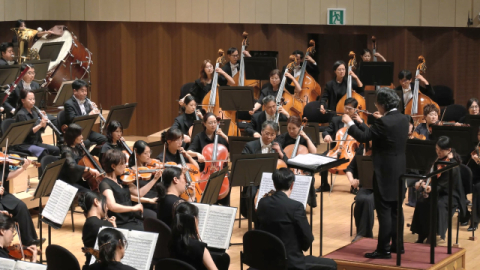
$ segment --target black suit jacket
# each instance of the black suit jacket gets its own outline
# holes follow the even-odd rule
[[[7,61],[5,59],[1,58],[0,59],[0,66],[7,65],[9,65]],[[14,61],[14,65],[15,65],[19,62],[16,61]]]
[[[82,116],[82,114],[79,103],[78,103],[74,97],[73,95],[69,100],[66,101],[64,105],[65,115],[65,124],[69,125],[73,120],[75,117]],[[87,115],[89,114],[92,109],[90,103],[88,101],[84,104]]]
[[[331,120],[329,125],[324,131],[322,134],[323,138],[325,138],[325,136],[330,135],[334,141],[337,131],[345,126],[345,125],[342,121],[342,117],[340,116],[333,116]]]
[[[229,62],[222,66],[222,70],[230,76],[233,77],[232,74],[231,63],[229,60]],[[221,86],[227,86],[228,82],[228,81],[224,76],[219,74],[218,79],[218,84]],[[240,65],[237,67],[237,73],[239,70]],[[237,64],[240,64],[240,63],[240,59],[237,63]]]
[[[420,92],[426,95],[431,98],[433,98],[435,94],[433,87],[429,84],[430,85],[426,85],[426,87],[419,86],[419,88]],[[407,101],[404,100],[403,91],[403,87],[400,85],[395,88],[395,90],[397,90],[402,91],[402,95],[399,97],[401,98],[403,102],[403,105],[405,108],[409,100]],[[410,86],[411,87],[411,91],[413,92],[415,84],[413,81]],[[402,112],[404,112],[404,108],[403,107]],[[418,112],[421,114],[424,112]]]
[[[20,99],[20,92],[24,89],[23,86],[23,80],[22,80],[18,83],[16,88],[12,91],[7,99],[3,105],[7,115],[8,118],[12,117],[14,116],[10,113],[12,109],[16,108]],[[32,90],[35,90],[40,89],[40,85],[36,82],[32,81],[30,86]]]
[[[271,233],[279,238],[285,245],[287,256],[288,269],[305,269],[305,257],[302,251],[307,251],[314,239],[306,216],[306,212],[302,203],[290,199],[285,193],[280,191],[275,193],[271,196],[263,198],[259,201],[257,212],[257,217],[259,229]]]
[[[247,143],[246,142],[244,149],[242,150],[242,154],[260,154],[262,153],[261,148],[261,141],[260,143],[261,138],[258,139]],[[280,148],[283,154],[283,159],[286,163],[288,160],[288,159],[280,144]]]
[[[249,136],[253,136],[255,132],[261,133],[262,125],[266,120],[267,119],[265,111],[263,111],[253,115],[251,121],[247,126],[245,130]],[[280,114],[279,119],[279,121],[287,121],[288,119],[284,114]]]
[[[348,133],[359,142],[364,143],[372,140],[372,156],[374,167],[374,189],[377,188],[381,196],[384,201],[397,201],[398,182],[401,175],[406,172],[406,161],[405,150],[408,137],[409,122],[406,116],[395,110],[376,120],[369,129],[363,122],[361,128],[355,125],[351,126]]]

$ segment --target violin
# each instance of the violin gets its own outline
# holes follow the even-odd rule
[[[303,131],[303,130],[307,123],[307,118],[304,117],[302,120],[302,124],[296,138],[295,144],[291,144],[285,147],[284,151],[288,158],[293,158],[299,155],[309,154],[308,148],[303,145],[300,145],[300,138],[301,140],[300,132]],[[305,175],[305,174],[302,170],[296,169],[292,169],[293,172],[298,175]]]
[[[426,140],[426,139],[425,135],[421,134],[416,131],[413,131],[409,137],[411,139],[413,139]]]
[[[431,184],[431,178],[429,178],[426,182],[425,186],[422,192],[422,194],[424,198],[428,198],[429,197],[429,193],[426,192],[426,188],[430,186]],[[435,162],[440,161],[438,160],[443,161],[449,162],[451,161],[448,155],[441,159],[437,158]],[[437,164],[437,170],[439,170],[444,168],[448,165],[444,164]],[[436,176],[438,179],[441,175],[442,174],[437,174]]]
[[[341,174],[341,175],[345,174],[345,170],[353,159],[355,155],[356,150],[361,144],[348,134],[348,127],[345,126],[337,131],[336,135],[335,140],[338,141],[334,149],[330,150],[327,154],[327,156],[339,159],[344,158],[349,160],[348,162],[336,167],[329,169],[329,172],[333,174]]]
[[[206,184],[209,179],[211,174],[219,171],[224,167],[224,162],[228,160],[229,153],[227,148],[223,145],[218,143],[218,136],[217,132],[219,127],[221,123],[220,119],[217,119],[218,123],[215,131],[214,142],[207,145],[202,149],[202,154],[205,158],[205,167],[203,172],[201,173],[199,186],[202,191],[202,194],[205,189]],[[218,200],[225,198],[228,194],[230,190],[230,185],[228,175],[225,175],[221,188],[219,193]]]
[[[124,153],[126,157],[126,162],[128,166],[128,161],[130,157],[133,153],[132,149],[129,147],[128,146],[125,141],[121,140],[118,140],[117,143],[119,145],[123,148],[122,152]]]
[[[8,156],[7,154],[6,160],[10,165],[15,166],[19,166],[23,163],[25,159],[16,154],[9,154]],[[0,152],[0,164],[2,164],[5,160],[5,154],[2,152]],[[35,161],[31,161],[31,164],[38,168],[39,167],[41,166],[40,162]]]
[[[84,151],[85,155],[82,158],[78,163],[79,165],[91,168],[91,169],[95,169],[101,174],[96,178],[89,170],[86,172],[84,172],[83,177],[87,182],[92,191],[98,191],[99,189],[98,190],[99,185],[102,180],[105,173],[100,164],[98,158],[93,156],[89,153],[85,147],[83,143],[83,142],[79,144],[80,148]]]
[[[306,58],[315,54],[315,40],[310,40],[308,45],[309,45],[305,54],[304,60],[301,68],[301,72],[299,76],[295,78],[301,86],[301,91],[294,96],[299,99],[304,107],[308,103],[317,99],[317,97],[321,95],[321,88],[320,86],[311,75],[306,72],[307,62]],[[293,81],[290,85],[294,85]],[[303,113],[303,108],[302,111]]]
[[[89,254],[93,256],[93,258],[94,256],[97,262],[99,259],[99,250],[93,249],[95,248],[87,247],[83,247],[81,248],[83,253],[85,254]]]
[[[356,61],[355,54],[352,50],[349,54],[350,59],[348,63],[347,82],[347,90],[345,95],[339,100],[337,104],[336,111],[341,112],[345,111],[344,104],[346,99],[352,97],[356,99],[358,103],[357,107],[359,112],[360,117],[364,120],[365,124],[368,120],[368,116],[364,113],[362,111],[366,106],[366,102],[364,97],[352,90],[352,76],[350,75],[350,71],[354,70],[356,67],[357,62]]]
[[[138,174],[139,180],[142,180],[147,181],[151,179],[152,175],[161,170],[163,170],[159,168],[157,169],[151,169],[147,167],[138,167]],[[135,171],[134,169],[126,168],[123,175],[119,178],[121,179],[123,183],[127,184],[132,183],[136,180]]]
[[[8,252],[10,258],[17,260],[32,259],[33,255],[33,251],[29,250],[27,246],[22,246],[19,244],[13,244],[7,248]]]

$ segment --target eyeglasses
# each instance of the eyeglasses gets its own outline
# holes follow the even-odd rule
[[[233,54],[230,56],[237,58],[239,57],[239,54]]]

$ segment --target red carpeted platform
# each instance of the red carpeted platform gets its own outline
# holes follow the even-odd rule
[[[429,264],[430,258],[430,246],[426,244],[405,243],[405,254],[402,255],[402,260],[400,269],[436,269],[439,267],[446,267],[450,265],[457,269],[465,269],[465,250],[461,248],[452,248],[452,254],[447,254],[447,247],[437,247],[435,250],[435,265]],[[368,259],[364,257],[365,253],[374,251],[376,249],[377,239],[363,238],[363,239],[339,249],[323,257],[335,259],[338,265],[338,269],[398,269],[396,266],[396,254],[392,254],[392,259]]]

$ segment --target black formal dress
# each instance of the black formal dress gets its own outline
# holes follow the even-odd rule
[[[46,129],[42,128],[35,133],[34,133],[32,127],[32,131],[28,134],[23,143],[18,145],[12,146],[12,149],[23,152],[27,153],[31,156],[37,156],[40,162],[42,158],[47,155],[60,156],[60,151],[58,147],[52,145],[44,144],[41,135]],[[21,122],[36,119],[35,125],[39,125],[40,121],[38,113],[33,109],[30,113],[23,107],[17,111],[15,115],[15,122]]]
[[[0,248],[0,258],[11,259],[9,255],[9,251],[8,250],[4,248]]]
[[[273,86],[269,83],[265,84],[260,93],[259,99],[255,102],[263,105],[263,100],[265,97],[270,95],[276,98],[278,93],[278,90],[273,90]]]
[[[174,208],[179,202],[177,201],[184,201],[183,199],[177,196],[171,194],[167,194],[164,198],[159,199],[157,209],[157,218],[162,221],[168,226],[171,227],[172,223],[172,221],[175,209]]]
[[[168,146],[165,151],[165,152],[160,153],[156,158],[158,160],[162,162],[163,162],[164,155],[165,153],[165,162],[174,162],[180,165],[181,165],[180,152],[178,151],[177,150],[175,154],[173,154],[168,150]]]
[[[201,83],[200,79],[196,79],[194,83],[190,92],[190,93],[194,98],[197,104],[197,106],[202,104],[202,102],[204,98],[211,89],[212,85],[212,83],[206,84],[205,85]]]
[[[335,79],[328,82],[325,88],[322,92],[319,105],[323,105],[325,109],[330,109],[328,110],[336,111],[337,104],[340,99],[346,94],[347,90],[347,77],[346,75],[339,84]],[[364,89],[358,86],[356,80],[352,78],[352,90],[355,90],[359,94],[363,95]]]
[[[104,178],[101,182],[99,186],[100,193],[104,194],[103,193],[105,190],[110,189],[114,196],[116,203],[126,206],[132,206],[131,196],[130,191],[128,186],[122,184],[120,185],[108,178]],[[108,216],[116,216],[116,223],[118,228],[131,229],[133,230],[144,231],[143,222],[135,218],[135,212],[130,212],[118,213],[112,212],[109,208],[108,212]]]
[[[108,262],[107,264],[97,263],[91,265],[86,269],[89,270],[136,270],[136,269],[130,266],[124,264],[120,262],[115,262],[111,261],[113,262]]]
[[[296,142],[296,138],[292,138],[289,134],[288,132],[287,132],[280,135],[275,138],[275,141],[279,143],[282,149],[284,149],[289,145],[294,145]],[[304,146],[308,148],[308,144],[307,140],[302,137],[300,137],[300,141],[299,144]]]
[[[213,144],[215,136],[211,139],[208,137],[205,131],[203,131],[199,133],[193,138],[192,142],[189,147],[188,150],[199,153],[201,154],[204,147],[209,144]],[[224,146],[228,149],[229,145],[227,141],[221,136],[218,136],[218,144],[220,144]],[[203,171],[205,167],[205,163],[198,163],[200,168],[200,171]],[[226,162],[225,165],[227,165]]]
[[[427,87],[419,86],[419,89],[421,93],[426,95],[431,98],[433,98],[435,94],[435,93],[432,86],[430,85],[424,85]],[[402,95],[401,98],[405,108],[410,100],[411,99],[405,99],[405,95],[404,94],[402,85],[400,85],[396,87],[395,90],[399,90],[402,91]],[[413,81],[410,85],[412,93],[413,93],[414,88],[415,84],[414,79]],[[424,112],[419,112],[417,113],[421,114]]]
[[[107,151],[111,149],[120,150],[120,151],[125,150],[119,143],[114,144],[111,142],[107,142],[103,144],[101,149],[100,152],[99,157],[99,161],[102,162],[103,156]]]
[[[86,167],[78,164],[78,163],[82,158],[85,155],[82,149],[78,146],[73,148],[69,146],[63,145],[61,149],[61,158],[65,158],[65,162],[59,175],[59,179],[64,181],[77,188],[78,188],[78,192],[85,193],[91,190],[89,186],[87,182],[82,179],[82,177]]]
[[[182,243],[182,239],[174,239],[172,245],[172,257],[179,260],[183,261],[191,265],[197,270],[207,270],[203,262],[204,251],[207,246],[207,244],[193,238],[189,240],[188,246],[186,246]]]
[[[76,117],[87,115],[93,110],[89,101],[84,101],[85,114],[83,114],[79,103],[76,98],[73,96],[68,100],[64,103],[65,115],[65,124],[69,125],[73,120]],[[100,146],[106,142],[107,142],[107,138],[103,135],[92,130],[89,135],[87,140],[83,140],[87,150],[93,141],[98,147],[98,150],[92,150],[92,154],[97,155],[100,150]]]
[[[251,121],[247,126],[245,130],[248,135],[253,137],[253,136],[256,132],[261,133],[262,128],[262,124],[267,120],[267,116],[265,111],[261,111],[261,112],[256,113],[252,116],[252,120]],[[279,121],[283,122],[288,120],[288,119],[285,115],[280,113],[279,117]]]
[[[0,196],[0,210],[4,210],[9,212],[12,216],[15,221],[19,223],[19,228],[23,244],[29,246],[32,241],[38,239],[34,224],[28,208],[25,203],[12,194],[9,193],[9,187],[10,181],[7,181],[9,173],[9,168],[5,168],[5,175],[3,184],[4,190],[3,196]],[[4,171],[3,168],[0,164],[0,170]],[[19,170],[23,170],[20,166]],[[0,172],[0,178],[2,173]]]
[[[398,183],[400,176],[406,172],[406,161],[405,150],[408,137],[409,122],[407,117],[394,109],[378,119],[369,128],[362,122],[363,130],[356,125],[352,125],[349,129],[349,134],[354,138],[361,143],[366,143],[372,140],[372,156],[374,168],[374,177],[373,182],[375,205],[379,222],[379,231],[378,242],[376,251],[380,253],[390,252],[390,240],[394,248],[396,247],[397,235],[397,218],[401,218],[403,225],[403,213],[397,213],[398,193]],[[402,197],[400,203],[404,200]],[[401,194],[405,194],[404,190]]]
[[[18,105],[19,100],[20,102],[20,94],[21,92],[24,88],[24,82],[22,79],[17,85],[17,86],[10,94],[7,99],[3,104],[2,106],[4,107],[6,113],[6,117],[9,118],[13,117],[13,114],[11,113],[12,109],[15,109]],[[40,85],[37,82],[33,81],[30,84],[30,86],[31,90],[35,90],[40,89]]]
[[[279,191],[270,196],[260,199],[257,210],[258,224],[259,229],[270,233],[278,237],[284,244],[287,256],[288,269],[337,269],[335,261],[329,259],[310,256],[304,256],[303,251],[307,251],[314,239],[306,216],[306,212],[303,204],[291,199],[282,191]]]
[[[91,247],[93,248],[96,242],[98,233],[100,228],[103,227],[113,227],[113,224],[106,220],[102,220],[95,216],[91,216],[93,217],[88,217],[85,221],[82,231],[82,240],[85,248],[86,247]],[[87,266],[90,262],[91,258],[91,254],[85,253],[86,259],[86,264]]]
[[[194,122],[196,118],[194,113],[190,114],[183,113],[175,118],[174,122],[171,127],[173,129],[180,129],[184,135],[188,135],[190,127],[193,126]]]

